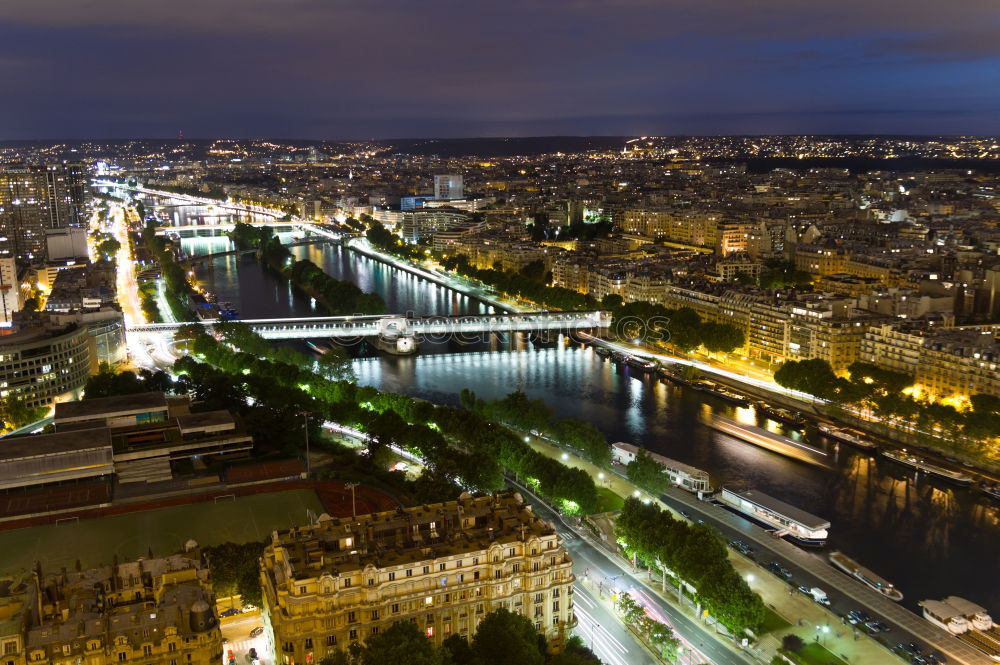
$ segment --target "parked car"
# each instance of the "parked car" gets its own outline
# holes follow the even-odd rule
[[[847,615],[847,621],[853,625],[864,624],[864,623],[872,620],[872,617],[862,610],[852,610]]]
[[[240,610],[235,608],[223,611],[219,616],[223,618],[234,616],[240,614]]]
[[[767,564],[767,568],[775,575],[788,581],[792,579],[792,574],[778,562],[772,561]]]
[[[250,638],[255,638],[263,634],[264,630],[263,627],[259,626],[253,629],[250,633]]]
[[[741,554],[745,556],[750,556],[754,552],[753,548],[743,541],[739,540],[732,540],[729,544],[732,548]]]

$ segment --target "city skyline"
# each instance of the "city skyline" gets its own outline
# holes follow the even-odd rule
[[[1000,132],[995,6],[976,0],[953,3],[943,15],[929,2],[910,3],[905,10],[853,2],[804,7],[786,1],[763,7],[708,7],[686,2],[668,7],[642,0],[608,4],[566,0],[545,5],[435,2],[418,6],[386,0],[356,6],[305,1],[289,5],[266,0],[249,4],[220,0],[204,5],[185,2],[137,8],[114,0],[89,8],[73,3],[17,3],[0,8],[0,22],[7,37],[0,49],[0,66],[17,101],[0,112],[4,139],[172,137],[181,129],[186,137],[277,137],[311,139],[556,135],[795,134],[991,134]]]

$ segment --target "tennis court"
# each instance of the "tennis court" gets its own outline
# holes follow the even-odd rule
[[[0,574],[33,568],[35,560],[42,562],[44,573],[57,572],[62,566],[72,571],[78,558],[84,568],[110,563],[115,555],[122,561],[147,555],[150,548],[156,557],[180,550],[186,541],[193,539],[201,545],[214,545],[226,542],[239,543],[264,539],[274,530],[308,523],[307,510],[318,516],[324,510],[314,490],[302,489],[237,497],[226,495],[204,502],[83,520],[67,519],[56,524],[0,532]]]

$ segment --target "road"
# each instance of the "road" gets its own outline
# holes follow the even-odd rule
[[[229,617],[223,617],[221,621],[221,631],[224,639],[222,659],[223,665],[227,665],[228,655],[231,650],[238,665],[250,665],[248,654],[251,648],[255,648],[261,665],[274,665],[270,648],[268,644],[266,631],[257,637],[251,637],[250,633],[254,628],[263,626],[263,621],[258,611]]]
[[[770,561],[778,561],[793,574],[790,595],[798,585],[823,588],[831,602],[831,611],[836,615],[830,624],[831,631],[843,633],[841,638],[826,637],[828,647],[838,653],[854,647],[852,628],[836,619],[852,610],[861,609],[888,624],[893,629],[883,637],[891,644],[915,641],[926,649],[946,654],[949,663],[968,665],[986,665],[992,661],[984,654],[945,632],[917,615],[829,565],[825,558],[797,547],[717,505],[702,501],[684,491],[671,488],[660,500],[675,510],[684,510],[694,518],[701,518],[717,527],[727,538],[743,540],[756,549],[755,558],[761,566]],[[772,575],[766,568],[760,568],[753,574],[763,576]]]
[[[121,207],[116,207],[111,210],[114,220],[111,226],[112,233],[121,246],[117,254],[117,294],[124,316],[126,328],[146,322],[141,306],[137,282],[135,278],[133,258],[131,252],[128,229],[130,212],[126,209]]]
[[[655,619],[671,626],[685,647],[680,662],[686,665],[709,662],[719,665],[740,665],[756,662],[747,654],[742,654],[721,644],[716,638],[711,627],[693,619],[678,609],[659,600],[658,594],[647,585],[640,574],[636,574],[574,530],[566,526],[552,509],[527,494],[522,493],[532,504],[536,514],[551,522],[564,541],[574,563],[573,570],[577,577],[575,610],[580,621],[575,631],[589,646],[593,643],[596,655],[610,665],[632,665],[657,662],[627,629],[610,607],[608,596],[612,593],[628,592]]]

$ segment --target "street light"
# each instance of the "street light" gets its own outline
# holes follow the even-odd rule
[[[746,581],[748,584],[753,582],[755,578],[753,574],[749,572],[746,576]]]
[[[345,484],[345,488],[350,489],[352,496],[352,518],[356,518],[355,490],[355,488],[360,484],[357,482],[349,482]]]

